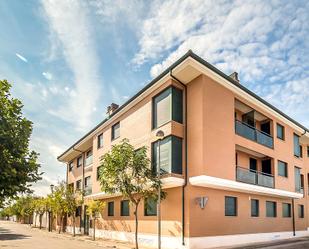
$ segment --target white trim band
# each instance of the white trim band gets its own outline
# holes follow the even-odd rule
[[[273,196],[281,198],[294,198],[298,199],[303,198],[303,194],[287,191],[278,189],[268,188],[260,186],[248,184],[230,180],[214,177],[205,175],[201,175],[199,176],[191,177],[189,178],[189,182],[194,186],[207,187],[217,189],[221,189],[231,191],[250,193],[253,193],[262,195]]]

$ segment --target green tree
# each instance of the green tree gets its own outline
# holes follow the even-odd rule
[[[138,249],[138,207],[141,201],[150,198],[157,198],[157,191],[160,186],[161,188],[161,180],[152,172],[150,165],[150,161],[147,155],[147,149],[145,146],[135,150],[133,146],[129,142],[129,140],[125,139],[118,144],[113,146],[110,152],[103,155],[101,160],[100,177],[100,182],[102,191],[111,194],[120,193],[124,198],[128,198],[135,207],[134,215],[135,217],[135,239],[136,249]],[[161,197],[164,198],[166,193],[162,191]]]
[[[74,188],[67,186],[65,193],[66,203],[66,209],[68,214],[72,217],[73,229],[73,237],[75,237],[76,233],[75,229],[76,211],[76,210],[80,204],[81,205],[83,201],[82,202],[82,197],[79,191],[75,192],[74,193]]]
[[[31,192],[30,188],[31,184],[41,179],[41,175],[39,171],[40,166],[37,162],[38,155],[36,152],[29,149],[29,141],[32,131],[32,122],[25,118],[22,113],[22,108],[23,106],[20,100],[11,97],[10,91],[11,85],[5,80],[0,80],[0,173],[0,207],[6,198],[16,197],[19,193],[27,193]]]
[[[105,202],[104,202],[97,200],[89,200],[91,201],[87,202],[87,213],[91,218],[93,222],[93,240],[95,240],[95,234],[96,220],[101,212],[102,212],[105,207]]]
[[[39,215],[39,229],[43,228],[42,227],[42,219],[44,214],[47,210],[47,201],[46,199],[41,197],[42,198],[36,198],[38,199],[34,200],[34,209],[35,213]]]

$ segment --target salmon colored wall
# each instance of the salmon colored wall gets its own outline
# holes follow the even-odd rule
[[[190,237],[209,236],[234,234],[255,233],[286,231],[292,231],[292,218],[282,218],[282,203],[291,203],[291,199],[282,199],[248,194],[203,188],[190,186],[190,192],[193,194],[189,197],[190,207]],[[225,196],[230,196],[237,197],[238,212],[237,216],[225,216]],[[305,209],[305,218],[298,218],[298,204],[305,204],[305,200],[303,199],[295,202],[295,214],[296,230],[306,230],[308,225],[307,219],[308,213]],[[266,217],[266,201],[277,201],[277,217]],[[251,217],[251,203],[250,199],[259,199],[259,217]],[[208,200],[205,209],[201,209],[196,202],[195,198],[201,196],[207,196]]]

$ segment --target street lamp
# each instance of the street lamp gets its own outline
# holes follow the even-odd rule
[[[52,216],[51,211],[52,213],[51,208],[50,206],[48,212],[49,227],[48,228],[50,229],[48,229],[50,233],[52,230],[52,221],[51,220]],[[52,184],[50,185],[51,193],[53,194],[54,189],[54,185]]]
[[[161,249],[161,206],[160,208],[161,200],[161,186],[159,186],[158,189],[158,198],[157,207],[158,225],[158,249]],[[160,167],[161,169],[160,149],[161,141],[164,137],[164,133],[162,130],[158,130],[160,131],[157,131],[156,136],[158,139],[158,155],[157,172],[157,176],[159,180],[160,178]]]

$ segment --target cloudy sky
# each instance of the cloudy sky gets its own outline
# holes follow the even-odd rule
[[[309,128],[309,1],[262,0],[258,1],[190,0],[138,1],[122,0],[59,0],[55,1],[49,0],[2,0],[0,4],[0,38],[0,78],[9,80],[13,85],[12,94],[24,102],[24,114],[35,124],[30,146],[40,153],[40,161],[44,172],[43,181],[34,186],[37,194],[44,194],[48,192],[50,184],[65,178],[65,166],[55,160],[57,156],[105,117],[106,106],[112,102],[122,104],[154,77],[188,50],[191,49],[227,74],[238,71],[243,84]]]

